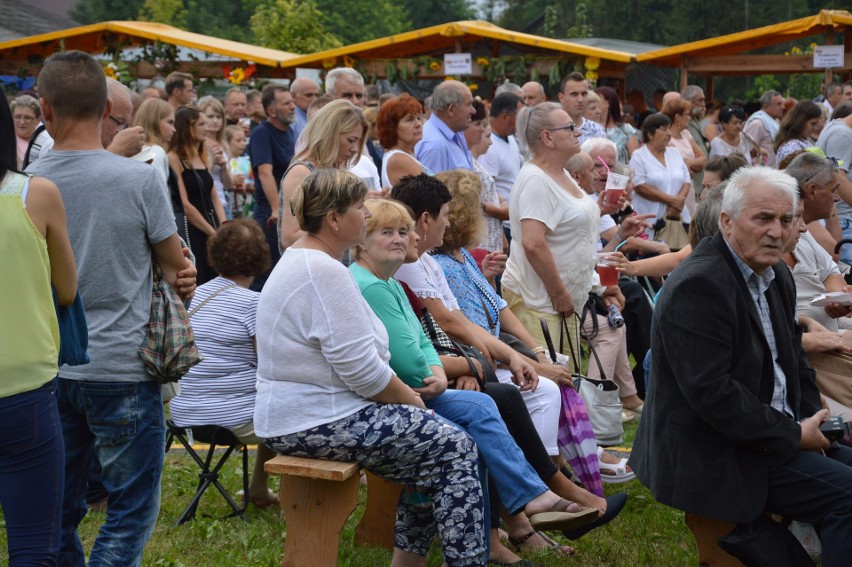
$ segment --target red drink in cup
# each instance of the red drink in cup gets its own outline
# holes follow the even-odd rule
[[[604,195],[604,204],[611,207],[617,206],[620,199],[624,193],[629,179],[627,176],[611,172],[609,172],[607,178]]]
[[[596,256],[596,265],[595,269],[599,276],[601,285],[605,287],[615,286],[618,285],[618,279],[619,275],[615,266],[610,263],[608,254],[604,253],[598,253]]]

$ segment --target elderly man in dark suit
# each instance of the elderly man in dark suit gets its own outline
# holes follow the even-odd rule
[[[823,566],[848,565],[852,557],[852,450],[829,443],[818,429],[828,412],[822,409],[814,375],[801,348],[801,329],[795,322],[795,288],[789,269],[780,261],[785,249],[794,242],[798,193],[796,180],[782,172],[764,167],[744,168],[728,181],[720,216],[720,234],[704,240],[667,280],[655,310],[651,339],[653,358],[648,396],[629,464],[659,502],[703,516],[742,524],[752,524],[765,510],[818,526],[823,544]]]

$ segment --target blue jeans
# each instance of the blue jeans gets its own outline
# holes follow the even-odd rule
[[[62,516],[62,543],[59,565],[78,567],[85,566],[84,554],[76,528],[87,512],[85,501],[87,485],[95,454],[102,467],[102,481],[109,495],[106,519],[96,539],[89,558],[89,567],[113,566],[118,567],[135,567],[141,565],[143,548],[153,532],[160,505],[160,480],[164,458],[165,433],[164,414],[159,384],[152,382],[102,382],[70,380],[59,378],[59,409],[65,441],[65,495]]]
[[[501,501],[508,511],[513,514],[521,511],[528,502],[547,491],[547,487],[525,458],[523,453],[509,433],[493,400],[484,393],[460,390],[447,390],[441,395],[426,402],[426,407],[463,428],[475,441],[488,472],[496,488]]]
[[[0,481],[0,500],[6,525],[10,566],[56,566],[59,552],[64,473],[64,445],[56,402],[56,382],[52,380],[39,388],[0,399]]]

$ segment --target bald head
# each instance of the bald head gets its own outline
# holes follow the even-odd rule
[[[662,100],[662,104],[661,109],[665,107],[668,102],[682,98],[680,93],[676,91],[669,91],[664,94]]]
[[[594,161],[588,153],[581,151],[570,158],[566,164],[566,168],[571,176],[586,193],[590,195],[595,193],[594,182]]]
[[[290,90],[293,100],[297,107],[306,112],[311,103],[319,96],[319,86],[314,80],[308,77],[298,77],[290,84]]]
[[[107,119],[103,121],[101,128],[101,140],[104,147],[108,147],[119,132],[132,124],[133,110],[133,106],[130,89],[116,80],[111,78],[107,78],[107,96],[110,103],[110,113]]]
[[[522,92],[524,104],[531,107],[546,101],[546,97],[543,85],[537,82],[532,81],[524,84],[522,88]]]

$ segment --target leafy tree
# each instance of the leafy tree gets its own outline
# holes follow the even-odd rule
[[[340,40],[326,30],[322,23],[322,14],[314,0],[274,0],[270,3],[259,6],[249,22],[257,44],[298,53],[310,53],[341,46]]]
[[[187,29],[187,11],[185,6],[183,0],[145,0],[137,18],[142,21],[158,22],[174,26],[183,29]]]
[[[141,8],[144,0],[79,0],[70,13],[71,17],[78,22],[85,24],[99,23],[104,21],[119,20],[131,20],[135,19]]]
[[[405,10],[393,0],[348,0],[344,2],[337,0],[316,0],[316,6],[323,15],[322,22],[327,31],[337,37],[345,44],[355,43],[409,31],[412,27]]]
[[[474,19],[476,15],[472,0],[396,0],[407,12],[408,17],[414,29],[418,29],[454,21]]]

